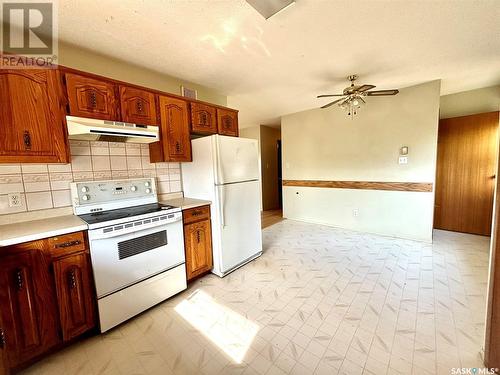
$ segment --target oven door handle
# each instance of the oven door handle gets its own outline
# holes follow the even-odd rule
[[[89,230],[88,234],[89,236],[89,240],[97,240],[102,239],[117,238],[125,236],[129,236],[132,234],[136,235],[148,230],[157,228],[163,230],[167,230],[170,224],[175,224],[182,220],[182,214],[174,216],[176,217],[163,221],[162,221],[134,226],[129,228],[125,228],[125,224],[117,224],[119,225],[123,225],[124,229],[114,230],[105,233],[103,230],[108,227]]]

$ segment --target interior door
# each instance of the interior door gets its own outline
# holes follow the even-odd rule
[[[254,180],[259,179],[260,175],[258,157],[258,144],[256,140],[244,138],[239,138],[223,136],[215,136],[216,148],[217,152],[216,181],[216,185],[231,183]]]
[[[260,210],[260,189],[258,181],[250,181],[248,182],[238,183],[218,186],[216,199],[219,210],[219,228],[212,228],[212,230],[220,230],[221,234],[220,248],[221,260],[221,268],[222,272],[226,272],[253,256],[262,251],[262,244]]]
[[[434,227],[439,229],[484,235],[490,235],[491,227],[496,164],[497,135],[499,120],[499,112],[487,113],[440,120],[439,126]]]

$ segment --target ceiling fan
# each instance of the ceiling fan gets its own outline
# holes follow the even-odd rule
[[[323,106],[320,108],[327,108],[337,103],[338,103],[340,107],[348,111],[348,115],[351,116],[356,115],[359,108],[367,102],[363,98],[367,96],[382,96],[395,95],[399,93],[398,89],[379,90],[373,91],[367,91],[377,87],[373,85],[355,85],[354,83],[358,76],[356,75],[351,75],[346,78],[351,82],[351,85],[345,88],[342,94],[320,95],[316,98],[333,97],[342,97]]]

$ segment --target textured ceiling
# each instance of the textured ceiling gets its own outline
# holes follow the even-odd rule
[[[401,1],[345,0],[301,0],[278,15],[266,21],[243,0],[169,0],[119,0],[81,1],[59,0],[59,36],[62,40],[216,89],[228,96],[228,105],[240,109],[241,126],[278,123],[281,115],[320,106],[328,99],[314,99],[317,94],[340,91],[347,84],[345,76],[355,73],[360,75],[360,83],[376,84],[378,88],[403,87],[442,78],[442,95],[500,83],[500,0]]]

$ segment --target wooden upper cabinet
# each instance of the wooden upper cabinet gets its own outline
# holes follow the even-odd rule
[[[0,256],[0,267],[2,271],[0,275],[0,313],[2,317],[4,336],[4,350],[10,367],[15,367],[45,352],[56,345],[60,341],[57,334],[58,318],[54,296],[53,282],[50,277],[50,260],[43,252],[43,241],[35,241],[31,243],[22,244],[3,251],[8,252],[13,251],[10,255]]]
[[[120,99],[121,117],[122,121],[144,125],[158,125],[158,120],[155,96],[152,92],[147,91],[128,86],[119,86]]]
[[[95,326],[94,313],[94,307],[92,286],[91,273],[87,252],[82,252],[58,259],[53,262],[56,289],[63,337],[65,341],[69,340],[87,331]]]
[[[116,99],[116,86],[111,82],[100,80],[85,76],[69,73],[65,74],[67,92],[69,107],[69,112],[72,116],[83,117],[114,121],[119,120],[118,102]]]
[[[195,134],[202,134],[204,135],[217,134],[217,127],[216,108],[205,104],[194,102],[190,102],[191,110],[191,132]]]
[[[167,161],[178,162],[185,162],[192,161],[191,143],[190,138],[188,109],[188,105],[186,101],[165,96],[159,96],[160,120],[160,135],[161,141],[150,145],[151,158],[151,162]]]
[[[59,73],[55,70],[44,69],[36,70],[0,70],[0,162],[49,163],[69,163],[69,155],[66,137],[62,88]]]
[[[233,110],[217,108],[217,119],[218,133],[222,135],[233,136],[239,136],[238,119],[238,112]]]

